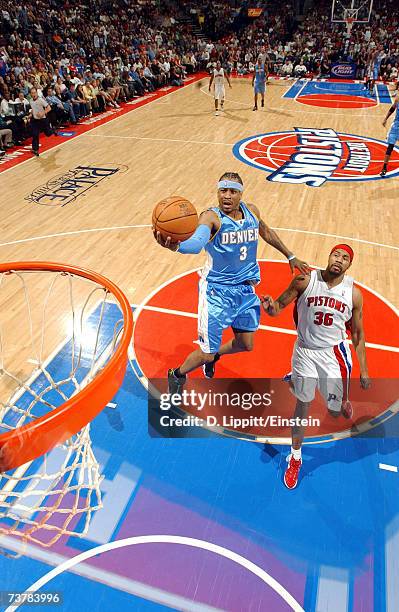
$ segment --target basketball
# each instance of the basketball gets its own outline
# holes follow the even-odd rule
[[[196,210],[192,203],[186,199],[180,196],[171,196],[162,200],[155,206],[152,216],[152,224],[155,230],[160,232],[164,239],[170,236],[172,242],[176,242],[183,241],[191,237],[198,225],[198,215]]]
[[[199,90],[203,85],[203,82],[204,81],[200,80],[196,82],[196,86]]]

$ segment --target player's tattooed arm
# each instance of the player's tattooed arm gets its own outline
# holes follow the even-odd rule
[[[386,123],[391,114],[393,114],[398,105],[399,101],[399,96],[397,96],[389,109],[385,118],[382,124],[385,128],[386,124]]]
[[[261,216],[258,208],[252,204],[247,204],[248,208],[255,214],[259,221],[259,234],[263,240],[269,244],[285,256],[289,260],[289,264],[292,272],[292,274],[296,268],[301,274],[309,274],[310,268],[308,264],[295,256],[293,254],[283,242],[276,232],[265,223]]]
[[[360,383],[362,388],[366,389],[370,387],[371,383],[369,379],[366,356],[365,339],[363,324],[363,299],[360,291],[357,287],[353,287],[353,303],[351,327],[352,335],[352,342],[358,358],[360,369]]]
[[[293,279],[287,289],[281,294],[277,300],[273,300],[272,296],[261,296],[261,302],[264,309],[269,316],[276,316],[289,304],[299,297],[305,290],[309,283],[310,279],[309,275],[300,274]]]

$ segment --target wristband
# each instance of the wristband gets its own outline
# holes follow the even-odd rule
[[[289,262],[297,257],[293,254],[291,255],[286,259],[288,259],[288,263]]]

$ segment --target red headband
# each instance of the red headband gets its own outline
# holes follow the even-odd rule
[[[354,255],[354,253],[352,249],[349,245],[345,244],[338,244],[334,246],[330,252],[330,254],[339,249],[343,250],[348,253],[351,262],[352,262]]]

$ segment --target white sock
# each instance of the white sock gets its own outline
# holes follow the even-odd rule
[[[294,458],[296,460],[301,460],[301,449],[294,449],[292,446],[291,448],[291,454]]]

